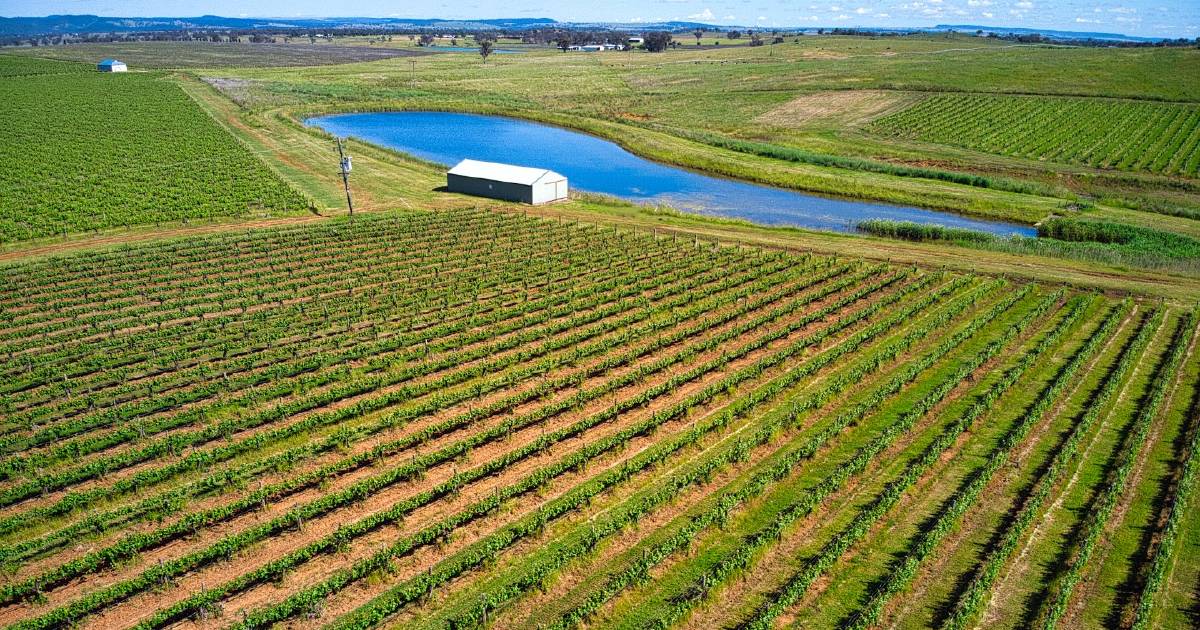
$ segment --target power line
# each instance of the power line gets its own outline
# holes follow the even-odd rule
[[[348,182],[348,175],[352,167],[351,157],[345,154],[343,150],[343,142],[341,138],[337,138],[337,143],[340,160],[340,168],[345,190],[346,198],[349,210],[349,214],[352,219],[353,215],[353,205],[350,188]]]

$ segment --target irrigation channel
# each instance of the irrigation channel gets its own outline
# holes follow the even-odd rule
[[[307,119],[307,123],[339,136],[349,136],[450,166],[466,158],[550,169],[567,176],[573,189],[610,195],[642,204],[662,204],[687,212],[748,220],[759,224],[852,232],[859,221],[870,219],[888,219],[971,229],[1002,235],[1037,236],[1034,228],[1009,223],[981,220],[922,208],[830,198],[712,176],[643,159],[610,142],[587,134],[548,125],[499,116],[441,112],[378,112],[329,115]]]

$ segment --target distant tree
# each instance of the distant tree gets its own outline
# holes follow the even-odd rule
[[[762,46],[764,43],[762,36],[757,33],[751,33],[749,45],[752,46]]]
[[[608,31],[601,34],[600,38],[602,42],[623,48],[628,45],[629,35],[627,32],[621,31]]]
[[[727,33],[727,38],[732,39],[739,39],[742,37],[742,33],[736,30],[732,30]]]
[[[673,40],[671,34],[664,31],[646,33],[644,37],[644,45],[647,50],[651,52],[661,52],[666,50],[670,45]]]
[[[487,58],[494,52],[494,42],[490,39],[484,38],[478,40],[479,48],[479,53],[485,63]]]
[[[785,42],[785,41],[784,37],[780,36],[775,36],[772,41],[772,44],[781,44]]]
[[[695,37],[697,46],[699,46],[704,33],[702,29],[697,28],[693,33],[694,37]]]
[[[556,45],[561,51],[566,52],[569,50],[572,45],[572,42],[569,36],[562,35],[555,41]]]
[[[418,45],[422,47],[426,47],[432,45],[435,39],[433,35],[426,33],[425,34],[421,34],[418,41]]]

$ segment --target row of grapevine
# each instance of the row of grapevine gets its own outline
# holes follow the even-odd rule
[[[1138,301],[828,256],[724,246],[691,238],[521,216],[522,212],[466,209],[433,213],[408,212],[136,244],[0,265],[0,560],[9,576],[0,587],[0,625],[18,627],[310,626],[514,627],[531,621],[551,626],[775,624],[781,612],[867,627],[889,610],[940,603],[954,628],[972,620],[1063,478],[1096,461],[1085,446],[1136,366],[1160,355],[1169,335]],[[1001,513],[979,565],[962,565],[961,586],[917,584],[941,551],[976,560],[957,535],[962,521]],[[1190,566],[1164,517],[1161,541],[1130,576],[1153,615],[1166,564]],[[1087,394],[1078,418],[1056,414]],[[1192,476],[1180,460],[1180,507]],[[1177,396],[1163,396],[1159,406],[1181,416]],[[1044,448],[1044,466],[1014,453]],[[883,541],[878,533],[895,526],[909,533]],[[843,562],[858,550],[869,568]],[[812,598],[829,613],[797,607]],[[937,501],[915,489],[937,484]],[[1028,399],[1024,410],[993,409]]]
[[[1074,588],[1078,582],[1100,535],[1108,523],[1108,518],[1120,497],[1126,490],[1126,481],[1141,453],[1151,426],[1159,413],[1160,407],[1179,366],[1192,331],[1192,317],[1190,313],[1176,324],[1167,355],[1154,374],[1148,395],[1139,408],[1133,424],[1121,445],[1119,459],[1111,473],[1107,476],[1079,530],[1079,535],[1072,541],[1071,555],[1062,574],[1057,577],[1040,617],[1040,626],[1047,629],[1055,628],[1067,610]]]
[[[1152,336],[1154,329],[1152,325],[1143,324],[1121,349],[1115,365],[1106,375],[1090,398],[1085,412],[1072,426],[1069,432],[1055,448],[1054,456],[1023,498],[1010,523],[1003,529],[997,544],[981,561],[971,574],[967,586],[955,599],[952,610],[947,617],[946,627],[958,629],[965,628],[974,619],[995,581],[1019,545],[1026,530],[1033,522],[1061,476],[1080,453],[1081,442],[1094,424],[1109,408],[1107,404],[1120,388],[1125,376],[1137,363]]]
[[[1200,109],[1194,105],[1088,98],[962,94],[946,94],[924,98],[911,106],[874,122],[870,128],[878,133],[930,142],[948,144],[994,153],[1104,168],[1144,171],[1190,177],[1200,176]]]
[[[652,364],[646,365],[596,390],[580,392],[576,398],[563,400],[528,417],[517,417],[484,431],[472,434],[466,439],[434,453],[416,458],[412,463],[366,479],[337,493],[325,495],[319,500],[298,506],[264,524],[255,527],[171,563],[148,570],[135,579],[118,584],[90,596],[41,619],[53,619],[55,615],[76,616],[100,606],[110,605],[170,576],[182,573],[224,557],[245,546],[292,527],[298,522],[307,521],[342,505],[350,504],[391,484],[410,479],[421,471],[439,462],[447,462],[483,444],[505,438],[515,429],[541,421],[549,414],[578,407],[578,397],[598,397],[619,387],[634,384],[653,373],[661,371],[698,353],[697,348],[687,348]],[[592,416],[516,451],[513,456],[523,458],[540,452],[548,446],[615,417],[623,410],[643,405],[649,399],[669,392],[731,361],[737,355],[726,353],[648,391],[641,397],[627,400],[601,414]],[[746,345],[736,352],[745,353],[763,346],[773,338],[781,338],[817,319],[819,315],[809,315]],[[900,276],[893,275],[839,299],[819,312],[840,308],[896,281]],[[754,320],[707,342],[715,345],[736,338],[765,322]],[[444,495],[453,489],[448,487],[438,492],[427,492],[414,504],[402,504],[396,508],[408,510]],[[808,297],[813,300],[823,294],[831,294],[852,283],[852,279],[844,283],[836,283]],[[366,532],[388,521],[368,520],[372,525],[363,527]],[[511,465],[514,460],[503,460],[501,468]],[[494,471],[486,470],[477,474],[486,476]]]
[[[1184,427],[1191,432],[1183,452],[1183,461],[1170,503],[1167,521],[1149,564],[1144,582],[1135,602],[1131,629],[1142,630],[1152,625],[1156,598],[1163,587],[1174,558],[1182,524],[1194,500],[1196,469],[1200,462],[1200,429],[1195,422],[1200,419],[1200,384],[1193,383],[1192,401],[1185,417],[1192,419],[1192,424]],[[1193,312],[1188,323],[1195,324],[1197,314]],[[1192,345],[1196,344],[1197,331],[1192,331]]]
[[[892,568],[886,579],[871,593],[868,600],[846,624],[853,628],[867,628],[875,624],[889,599],[909,584],[915,577],[920,564],[936,550],[942,538],[949,534],[966,511],[972,507],[992,478],[1009,460],[1014,451],[1057,402],[1057,398],[1069,385],[1079,366],[1097,350],[1105,339],[1104,332],[1112,329],[1123,314],[1123,309],[1114,309],[1100,329],[1100,334],[1092,337],[1059,372],[1049,386],[1040,393],[1033,406],[1022,414],[1018,422],[1003,435],[982,466],[976,469],[942,509],[934,522],[920,533],[907,552]],[[1015,384],[1025,370],[1050,349],[1082,314],[1085,303],[1077,302],[1074,308],[1055,330],[1047,335],[994,385],[992,389],[976,400],[965,415],[977,417],[989,411],[1004,392]]]
[[[0,176],[0,242],[147,223],[304,210],[310,204],[222,129],[176,85],[155,74],[139,73],[116,75],[66,73],[30,75],[0,84],[0,94],[10,115],[0,153],[9,166]],[[11,65],[7,56],[0,60],[0,69]]]
[[[706,528],[725,522],[733,511],[768,489],[770,485],[787,477],[803,462],[811,459],[843,430],[881,403],[889,395],[914,378],[921,370],[905,369],[904,375],[897,375],[882,387],[874,390],[850,412],[841,414],[832,424],[804,442],[801,446],[775,458],[768,469],[758,473],[743,487],[712,500],[713,506],[708,512],[692,516],[676,534],[643,553],[635,564],[612,576],[583,602],[555,620],[554,627],[568,627],[584,622],[593,611],[623,590],[648,581],[652,567],[662,562],[675,552],[692,544]],[[783,416],[769,424],[771,433],[794,426],[805,412],[818,408],[853,384],[879,369],[935,330],[947,323],[987,292],[976,291],[952,303],[950,307],[881,349],[867,361],[836,377],[816,392],[792,402]],[[700,578],[700,583],[687,591],[700,594],[717,587],[772,537],[764,535],[747,541],[738,549],[736,558],[729,558]],[[970,326],[939,345],[933,354],[922,360],[922,364],[928,365],[961,344],[973,332],[999,314],[999,309],[992,309],[972,321]],[[840,471],[818,486],[819,492],[808,495],[788,513],[796,518],[838,488],[839,482],[847,478]],[[939,295],[940,291],[929,294],[905,309],[900,315],[910,315],[914,306],[917,310],[928,308]],[[675,614],[682,614],[696,599],[678,602]],[[886,319],[880,326],[894,325]],[[659,619],[662,624],[669,625],[668,621]]]
[[[194,514],[152,534],[125,539],[116,546],[98,551],[60,567],[52,574],[41,575],[18,585],[9,585],[2,590],[5,600],[29,594],[37,586],[45,588],[101,567],[114,564],[148,548],[213,525],[255,508],[268,499],[275,501],[305,488],[312,487],[333,476],[346,474],[444,435],[471,425],[499,411],[513,408],[521,402],[541,397],[549,392],[583,384],[586,378],[605,373],[661,348],[668,347],[737,316],[740,311],[735,311],[726,318],[707,320],[673,335],[654,338],[651,343],[613,356],[582,373],[543,382],[539,387],[451,418],[400,439],[379,445],[369,451],[354,455],[283,483],[263,488],[238,501],[207,512]],[[643,367],[599,387],[581,391],[566,399],[528,414],[509,419],[503,425],[472,434],[470,439],[444,451],[426,456],[380,477],[347,490],[348,496],[364,496],[389,484],[408,478],[438,463],[461,455],[462,450],[510,435],[514,430],[543,421],[556,413],[582,405],[678,363],[707,347],[712,347],[802,307],[800,300],[709,339],[702,344]],[[390,426],[404,423],[402,418],[415,418],[424,411],[419,406],[385,418],[382,424]],[[310,520],[319,513],[308,507],[278,519],[281,528],[296,518]],[[326,444],[344,446],[350,442],[350,436],[341,434]],[[339,503],[326,497],[323,510],[331,509]],[[838,285],[834,285],[810,297],[814,298]]]
[[[760,377],[768,366],[781,364],[804,349],[818,343],[835,331],[848,327],[879,310],[886,303],[879,303],[846,316],[828,328],[802,338],[756,363],[734,372],[668,408],[654,413],[650,418],[618,435],[619,439],[614,446],[673,419],[685,416],[689,410],[705,404],[726,393],[736,384]],[[275,606],[251,615],[247,625],[260,626],[299,613],[314,601],[328,596],[386,565],[394,558],[410,553],[416,545],[426,544],[443,530],[436,525],[409,539],[404,539],[354,565],[350,570],[340,572],[322,584],[306,589]],[[485,558],[506,548],[522,538],[543,528],[546,520],[556,518],[546,512],[552,508],[544,508],[514,527],[499,533],[464,552],[463,561],[453,573],[475,566]],[[402,584],[370,605],[377,612],[362,612],[371,615],[380,614],[379,609],[403,604],[430,587],[425,581],[436,574],[416,579],[416,584]],[[804,319],[814,321],[882,288],[879,283],[830,304]],[[647,466],[702,438],[703,430],[697,427],[685,433],[686,441],[673,442],[667,452],[655,449],[656,457],[642,461],[638,466]],[[610,484],[621,483],[636,471],[622,466],[620,475],[605,476],[606,483],[599,487],[588,486],[588,493],[602,491]],[[567,513],[578,507],[576,501],[586,501],[572,490],[558,515]],[[728,413],[721,413],[713,422],[705,424],[706,430],[713,430],[726,425],[732,418]],[[823,363],[833,357],[823,355]]]

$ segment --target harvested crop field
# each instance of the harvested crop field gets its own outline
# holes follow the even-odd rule
[[[790,101],[758,117],[755,121],[785,128],[801,128],[819,126],[855,127],[866,124],[877,118],[918,101],[922,96],[906,92],[879,90],[840,90],[819,92],[804,95]]]
[[[994,279],[715,244],[481,210],[366,216],[346,221],[152,243],[2,267],[3,436],[0,440],[0,555],[6,568],[0,623],[14,627],[269,627],[276,623],[362,627],[661,625],[769,627],[788,620],[823,626],[1067,623],[1079,619],[1187,619],[1172,603],[1196,571],[1196,512],[1187,509],[1196,457],[1197,389],[1196,321],[1183,309]]]

